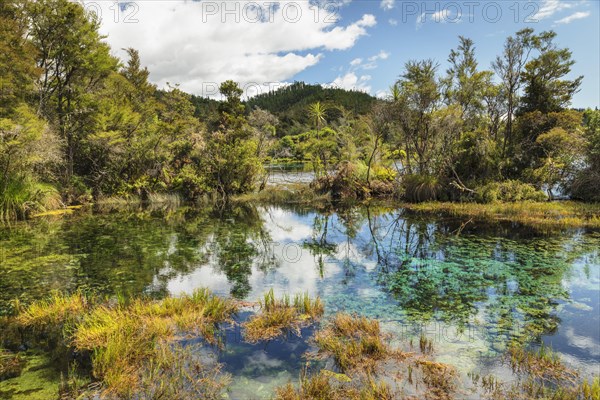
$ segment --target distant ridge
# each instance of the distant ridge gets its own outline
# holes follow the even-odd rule
[[[333,120],[341,115],[341,108],[356,115],[364,115],[369,113],[376,98],[364,92],[359,91],[325,87],[318,84],[309,84],[302,82],[293,82],[295,83],[270,92],[261,94],[249,99],[245,102],[248,112],[256,108],[266,110],[277,116],[281,122],[278,128],[278,135],[289,134],[295,131],[294,127],[303,124],[309,124],[307,110],[309,105],[316,102],[320,102],[330,106],[327,119]],[[200,96],[192,96],[192,101],[196,109],[194,114],[203,121],[216,111],[218,106],[218,101]]]

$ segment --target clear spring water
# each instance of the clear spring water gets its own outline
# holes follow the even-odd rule
[[[11,298],[19,297],[26,302],[40,298],[54,289],[67,290],[86,288],[109,294],[164,296],[189,292],[198,287],[207,287],[218,294],[254,301],[272,287],[276,294],[306,292],[323,298],[328,316],[339,311],[353,312],[379,319],[397,341],[408,341],[423,333],[433,340],[437,360],[455,365],[461,372],[502,373],[499,358],[509,340],[520,340],[534,346],[544,342],[560,354],[563,359],[587,375],[600,373],[600,232],[577,230],[541,232],[532,227],[417,215],[392,207],[361,206],[335,211],[306,208],[244,205],[225,210],[201,209],[169,209],[87,210],[57,219],[39,219],[0,228],[0,313],[7,312]],[[310,347],[310,327],[301,338],[291,337],[265,344],[251,345],[243,342],[238,328],[226,331],[226,347],[216,355],[233,377],[230,398],[269,398],[274,386],[297,380],[305,361],[303,355]],[[240,321],[249,315],[241,313]]]

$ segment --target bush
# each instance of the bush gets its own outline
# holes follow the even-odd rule
[[[203,178],[191,165],[185,165],[179,172],[172,184],[172,189],[177,191],[187,200],[196,200],[203,194],[208,191]]]
[[[404,197],[407,201],[416,203],[420,202],[441,200],[443,188],[437,177],[426,175],[406,175],[403,179],[402,184],[404,191]]]
[[[318,178],[312,185],[315,190],[320,193],[331,192],[334,199],[364,199],[372,197],[385,197],[392,196],[396,191],[396,187],[394,179],[395,172],[384,167],[373,168],[369,185],[366,181],[366,166],[361,163],[342,162],[338,166],[335,174]]]
[[[577,174],[569,189],[572,198],[574,199],[592,202],[600,202],[600,171],[589,169],[587,169]]]
[[[480,203],[510,202],[529,201],[543,201],[547,200],[547,195],[530,184],[524,183],[517,180],[509,180],[502,182],[493,182],[476,188],[475,193],[475,200]]]
[[[51,185],[40,183],[29,177],[25,176],[10,177],[5,181],[0,181],[0,220],[10,220],[27,218],[32,213],[45,211],[58,208],[62,206],[60,195],[56,189]]]

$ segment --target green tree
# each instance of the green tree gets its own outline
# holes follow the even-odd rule
[[[80,156],[79,152],[81,140],[89,133],[90,119],[93,110],[92,93],[100,87],[104,79],[117,69],[117,60],[111,56],[109,46],[101,41],[102,37],[98,32],[99,22],[93,13],[86,13],[81,5],[65,0],[42,0],[27,3],[26,9],[29,20],[29,33],[31,40],[37,51],[36,58],[37,65],[42,72],[37,83],[38,90],[38,112],[47,119],[65,142],[65,164],[64,181],[69,185],[74,172],[76,159]]]
[[[475,55],[475,51],[474,42],[470,39],[460,36],[458,48],[451,51],[448,60],[450,66],[447,72],[447,76],[444,81],[445,97],[448,104],[458,104],[461,109],[461,118],[464,120],[465,130],[472,130],[476,127],[485,108],[484,99],[484,95],[491,83],[492,71],[478,71],[478,64]]]
[[[424,60],[422,61],[409,61],[405,66],[405,72],[397,83],[400,91],[400,97],[397,102],[400,128],[402,136],[400,140],[403,144],[407,155],[406,162],[407,173],[427,174],[432,172],[433,160],[439,143],[433,124],[433,114],[439,109],[441,96],[439,83],[436,76],[438,65],[432,60]]]
[[[25,16],[19,1],[5,0],[0,3],[0,118],[7,117],[29,97],[34,89],[33,84],[38,71],[35,64],[35,49],[26,38],[27,29]]]
[[[521,113],[537,111],[544,113],[561,111],[569,105],[573,95],[579,90],[583,76],[578,77],[573,80],[564,79],[570,72],[575,61],[571,59],[573,53],[567,49],[559,49],[553,41],[557,34],[551,30],[533,38],[533,46],[540,54],[527,63],[521,79],[525,86]]]
[[[567,188],[567,184],[573,180],[576,164],[583,149],[583,141],[578,129],[569,132],[560,127],[555,127],[537,137],[536,142],[543,152],[543,156],[538,160],[537,165],[532,172],[533,177],[536,181],[545,186],[549,197],[553,199],[553,191],[556,186],[560,186],[564,189]]]
[[[224,199],[228,199],[232,196],[250,191],[254,188],[255,182],[261,171],[262,167],[260,160],[257,156],[258,145],[251,128],[248,124],[244,112],[245,108],[241,101],[241,96],[243,92],[235,82],[231,81],[221,83],[220,92],[226,98],[219,106],[220,114],[218,126],[214,127],[212,131],[207,132],[206,144],[199,170],[205,174],[208,186]]]
[[[504,93],[506,104],[506,124],[503,145],[503,153],[506,154],[507,150],[512,146],[513,136],[513,123],[515,112],[518,106],[519,95],[522,82],[521,76],[532,49],[532,42],[533,30],[529,28],[517,32],[515,36],[509,36],[506,40],[502,55],[497,57],[492,64],[493,69],[501,80],[503,89],[501,93]]]
[[[582,162],[585,164],[576,174],[570,188],[570,192],[575,198],[591,201],[600,201],[600,112],[597,108],[596,110],[589,109],[584,112],[583,121],[583,127],[584,149]]]

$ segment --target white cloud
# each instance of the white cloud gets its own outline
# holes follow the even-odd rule
[[[556,13],[565,9],[571,8],[575,5],[573,2],[556,0],[543,0],[540,5],[539,11],[532,18],[540,20],[550,17]]]
[[[326,86],[340,88],[348,90],[355,90],[370,93],[372,87],[368,83],[371,79],[371,75],[363,75],[359,77],[353,72],[349,72],[342,76],[338,76],[332,83]]]
[[[381,60],[385,60],[389,58],[390,53],[383,50],[381,50],[378,54],[369,58],[369,61],[375,61],[381,59]]]
[[[391,26],[396,26],[398,25],[398,21],[395,19],[389,19],[388,22]]]
[[[370,14],[363,15],[359,20],[342,25],[338,17],[332,24],[325,19],[325,12],[320,13],[322,17],[315,21],[315,12],[309,2],[283,1],[274,6],[262,8],[257,4],[273,4],[242,0],[234,2],[199,2],[159,0],[139,3],[135,14],[132,9],[122,10],[117,21],[110,2],[95,2],[102,7],[102,17],[101,33],[108,35],[107,41],[119,57],[126,56],[120,49],[130,47],[138,49],[143,63],[151,71],[150,79],[160,87],[165,87],[167,82],[180,85],[183,90],[197,94],[214,94],[216,84],[231,78],[245,86],[256,81],[255,91],[271,82],[284,82],[300,72],[318,63],[325,52],[352,48],[359,39],[367,34],[367,29],[376,25],[376,18]],[[123,23],[126,16],[136,19],[138,23]],[[226,7],[227,13],[218,7]]]
[[[568,24],[576,20],[583,19],[588,17],[592,14],[588,11],[584,12],[576,12],[568,16],[558,20],[554,22],[559,25],[564,24]]]
[[[376,92],[375,97],[376,97],[380,99],[385,99],[389,97],[389,92],[385,90],[381,89]]]
[[[424,12],[417,17],[416,22],[416,30],[420,29],[425,22],[430,21],[437,23],[445,23],[449,22],[454,23],[460,23],[462,19],[462,14],[460,10],[457,12],[450,8],[444,8],[433,13]]]
[[[395,0],[381,0],[380,5],[381,8],[385,10],[390,10],[394,8],[395,6]]]
[[[366,63],[363,63],[364,60],[361,58],[356,58],[350,62],[351,70],[361,69],[366,70],[370,70],[374,69],[378,67],[377,60],[384,60],[389,59],[390,53],[382,50],[377,54],[368,58]]]

